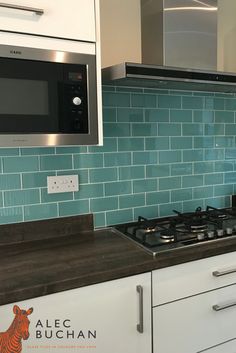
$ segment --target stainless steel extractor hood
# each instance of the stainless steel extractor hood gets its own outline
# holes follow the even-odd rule
[[[236,63],[228,58],[227,48],[230,46],[226,42],[225,28],[226,12],[227,5],[236,6],[230,0],[140,0],[142,59],[142,64],[131,63],[127,62],[103,69],[103,82],[121,85],[150,87],[174,89],[183,89],[226,92],[236,92]]]

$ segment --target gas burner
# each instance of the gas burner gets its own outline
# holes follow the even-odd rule
[[[207,224],[190,224],[189,227],[191,232],[195,233],[196,232],[203,232],[207,230],[208,228]]]
[[[162,243],[166,243],[173,242],[175,240],[175,236],[174,231],[168,229],[166,230],[161,230],[160,235],[160,239]]]
[[[143,228],[143,232],[147,234],[148,233],[153,233],[157,230],[156,229],[155,227],[146,227],[148,228]]]

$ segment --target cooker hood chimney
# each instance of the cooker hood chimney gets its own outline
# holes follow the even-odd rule
[[[232,46],[232,40],[229,35],[230,32],[227,27],[227,42],[225,32],[227,26],[225,22],[232,6],[236,6],[231,0],[140,0],[141,28],[142,64],[128,63],[123,63],[103,69],[103,75],[104,83],[161,88],[176,89],[183,89],[228,92],[236,92],[236,61],[230,58],[235,55],[229,55],[229,50]]]

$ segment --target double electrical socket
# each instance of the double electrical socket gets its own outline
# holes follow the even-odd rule
[[[47,179],[47,186],[48,194],[56,193],[60,193],[69,192],[78,191],[79,189],[78,175],[64,175],[62,176],[48,176]]]

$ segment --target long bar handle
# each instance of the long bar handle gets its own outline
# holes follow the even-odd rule
[[[25,11],[32,12],[36,14],[36,15],[40,15],[40,16],[44,14],[44,10],[42,9],[30,7],[18,5],[4,3],[0,3],[0,7],[8,8],[13,9]]]
[[[236,272],[236,268],[230,268],[232,269],[222,270],[212,272],[212,275],[216,277],[218,277],[233,273],[234,273]]]
[[[214,311],[220,311],[231,307],[236,306],[236,301],[234,302],[230,302],[225,304],[213,305],[212,308]]]
[[[137,330],[139,333],[143,333],[144,332],[143,317],[143,287],[141,285],[137,285],[136,288],[137,291],[139,295],[139,323],[137,325]]]

